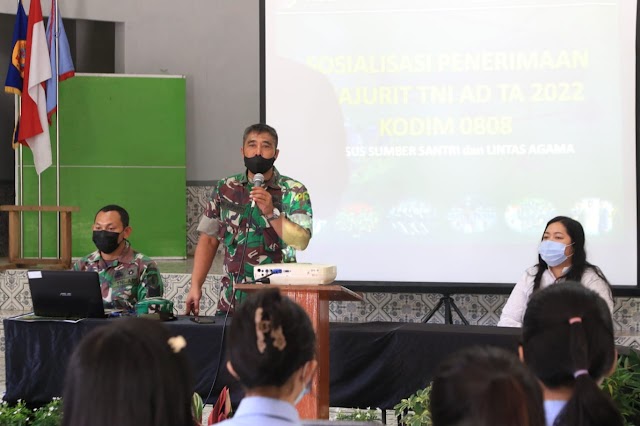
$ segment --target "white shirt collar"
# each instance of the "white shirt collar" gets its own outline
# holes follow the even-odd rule
[[[270,417],[277,413],[277,415],[282,420],[296,424],[300,424],[300,419],[296,408],[288,402],[277,399],[257,396],[251,396],[242,399],[234,416],[234,418],[239,418],[244,416],[261,415],[265,415]]]
[[[562,269],[561,275],[564,276],[571,268],[571,266],[567,266]],[[552,268],[548,266],[547,270],[553,275],[553,273],[551,269]]]

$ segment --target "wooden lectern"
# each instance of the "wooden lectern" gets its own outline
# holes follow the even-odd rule
[[[236,284],[235,288],[242,291],[249,292],[267,288],[279,288],[282,293],[302,306],[309,316],[317,336],[317,354],[318,368],[312,382],[311,392],[301,400],[297,407],[300,417],[304,419],[329,419],[329,358],[330,354],[329,347],[329,301],[359,301],[363,299],[361,295],[339,285],[292,285]]]
[[[4,265],[2,269],[7,269],[13,267],[22,267],[32,265],[46,264],[55,266],[65,269],[71,269],[71,246],[72,242],[71,223],[71,213],[79,211],[79,207],[45,206],[29,206],[7,205],[0,205],[0,211],[5,211],[9,212],[9,265]],[[60,214],[60,256],[56,259],[30,258],[20,258],[21,246],[21,237],[20,214],[27,211],[32,212],[56,212]]]

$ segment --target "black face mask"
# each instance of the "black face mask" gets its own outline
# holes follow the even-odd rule
[[[244,163],[248,170],[255,174],[258,173],[264,173],[271,169],[275,161],[275,157],[268,159],[263,158],[261,155],[257,155],[253,157],[244,157]]]
[[[93,241],[100,252],[107,254],[113,253],[117,249],[120,244],[118,241],[120,234],[121,233],[102,230],[100,231],[93,231]]]

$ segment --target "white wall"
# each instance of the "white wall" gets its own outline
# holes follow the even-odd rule
[[[239,171],[243,168],[240,152],[242,132],[247,125],[259,121],[259,13],[258,0],[60,0],[61,15],[66,18],[119,22],[116,28],[116,71],[135,74],[179,74],[187,76],[187,180],[192,181],[211,181]],[[17,4],[16,0],[0,0],[0,13],[15,14]],[[42,0],[43,13],[48,16],[51,5],[50,0]],[[0,48],[9,49],[10,35],[8,39],[0,38]],[[0,66],[0,76],[4,82],[6,66],[3,62]],[[28,11],[30,0],[23,0],[24,7]]]

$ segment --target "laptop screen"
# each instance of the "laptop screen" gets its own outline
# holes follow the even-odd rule
[[[47,317],[74,318],[105,318],[105,313],[100,288],[98,272],[63,271],[44,270],[42,271],[28,271],[28,280],[35,315]]]

